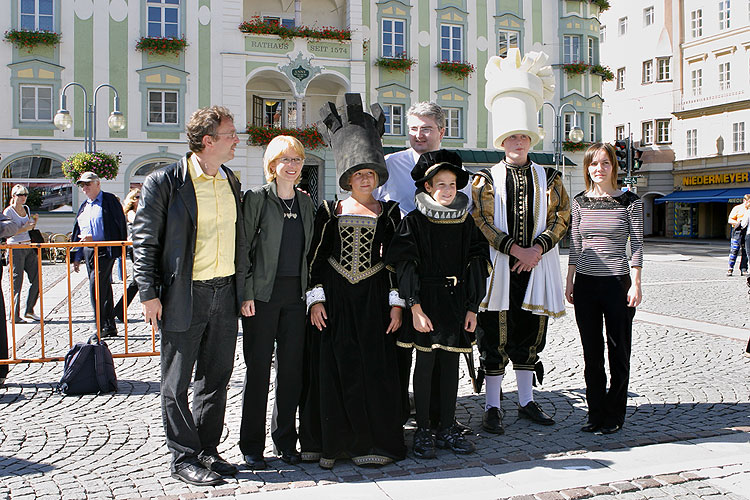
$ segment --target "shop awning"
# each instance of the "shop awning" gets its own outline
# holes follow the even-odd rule
[[[493,165],[503,160],[505,156],[504,151],[492,150],[450,149],[452,148],[446,148],[455,152],[461,156],[463,162],[468,165],[477,164],[486,164]],[[540,165],[554,166],[554,155],[549,153],[528,152],[531,160]],[[406,149],[402,147],[384,146],[384,151],[385,155]],[[577,165],[565,156],[565,166],[575,166]]]
[[[675,191],[663,197],[654,200],[655,203],[677,202],[688,203],[694,203],[717,202],[722,203],[735,202],[739,202],[745,194],[750,194],[750,188],[732,188],[730,189],[711,189],[684,191]]]

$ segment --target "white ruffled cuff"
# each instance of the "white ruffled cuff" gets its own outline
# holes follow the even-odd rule
[[[406,301],[400,297],[398,290],[391,290],[389,293],[389,306],[394,307],[394,306],[404,308],[406,307]]]
[[[314,304],[325,302],[326,300],[325,294],[322,285],[317,285],[306,292],[306,298],[307,312]]]

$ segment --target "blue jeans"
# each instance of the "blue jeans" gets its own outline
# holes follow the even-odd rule
[[[738,254],[740,255],[740,270],[744,272],[748,270],[748,262],[747,251],[748,247],[746,244],[746,229],[741,228],[733,229],[731,238],[729,260],[729,269],[733,271]]]

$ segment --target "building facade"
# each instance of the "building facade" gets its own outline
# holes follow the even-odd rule
[[[0,121],[0,168],[5,203],[11,185],[22,182],[30,187],[32,209],[40,214],[43,230],[67,231],[81,196],[62,175],[60,162],[83,149],[87,105],[96,104],[96,149],[119,155],[121,162],[117,178],[103,182],[103,188],[122,197],[154,169],[177,160],[186,152],[185,125],[194,108],[220,103],[233,111],[241,142],[230,165],[238,174],[245,189],[264,183],[262,168],[263,146],[253,142],[252,130],[277,127],[303,130],[316,124],[321,106],[330,100],[340,105],[346,92],[360,92],[368,104],[378,102],[387,115],[384,143],[387,152],[407,147],[406,111],[415,101],[432,100],[443,106],[447,113],[444,147],[459,149],[470,169],[495,164],[502,155],[491,147],[490,117],[484,105],[484,68],[490,56],[505,54],[509,48],[547,52],[558,82],[555,100],[540,113],[539,123],[547,135],[534,151],[536,162],[554,164],[554,122],[558,113],[566,132],[575,126],[583,129],[585,143],[602,139],[602,76],[591,71],[566,72],[564,64],[583,62],[588,67],[599,64],[600,0],[497,0],[474,2],[463,0],[292,0],[152,0],[96,2],[92,0],[9,0],[2,5],[7,30],[53,31],[61,35],[59,43],[28,48],[3,41],[0,51],[5,78],[0,78],[0,93],[7,97],[8,111]],[[307,150],[302,185],[317,201],[339,195],[331,150],[316,148]],[[342,33],[342,40],[305,36],[281,36],[256,29],[259,24],[287,27],[329,28]],[[188,47],[168,53],[135,49],[143,38],[185,38]],[[566,152],[565,183],[572,195],[583,187],[579,152]],[[75,84],[65,91],[74,126],[66,131],[57,130],[52,122],[63,90],[70,81],[80,83],[87,95]],[[111,131],[106,125],[114,93],[103,83],[115,87],[126,122],[125,130]],[[475,69],[466,79],[438,68],[438,62],[468,63]],[[412,64],[403,71],[387,67],[395,59]]]

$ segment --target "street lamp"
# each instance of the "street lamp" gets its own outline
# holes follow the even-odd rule
[[[95,89],[93,97],[93,103],[89,104],[86,90],[84,86],[77,82],[71,82],[66,85],[61,92],[60,97],[60,108],[54,118],[54,124],[59,130],[63,131],[71,128],[73,123],[72,117],[66,107],[66,90],[72,85],[78,86],[83,91],[84,97],[84,104],[86,111],[86,120],[84,124],[84,132],[85,152],[92,153],[96,151],[96,100],[98,92],[101,88],[106,87],[110,88],[114,93],[113,110],[108,119],[108,125],[111,130],[118,131],[125,129],[125,119],[119,108],[119,97],[116,89],[111,84],[101,84]]]
[[[563,118],[562,113],[563,109],[567,106],[573,107],[573,104],[569,102],[562,104],[558,109],[552,102],[544,102],[545,105],[549,105],[552,109],[555,117],[554,130],[555,137],[553,142],[554,148],[555,167],[559,170],[562,163],[562,173],[564,179],[565,169],[565,158],[562,152],[564,137],[562,122]],[[574,143],[580,143],[584,137],[584,132],[575,122],[577,119],[577,115],[574,111],[574,126],[568,134],[568,139]],[[540,127],[540,135],[543,140],[545,131]]]

